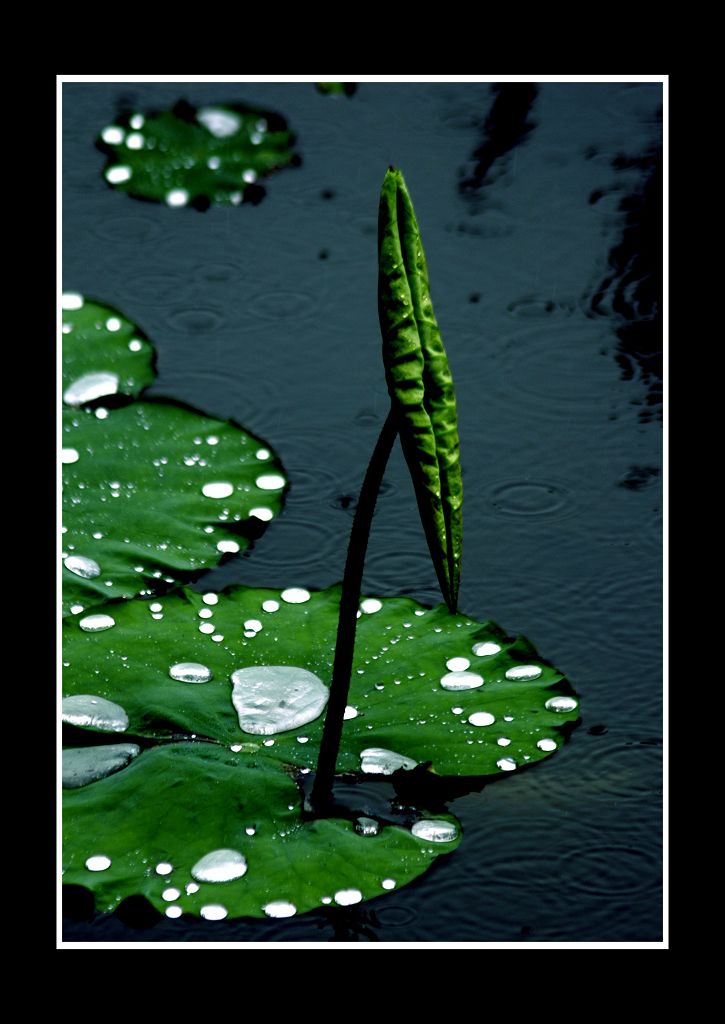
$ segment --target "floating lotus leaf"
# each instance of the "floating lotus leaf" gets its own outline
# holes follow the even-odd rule
[[[257,182],[274,171],[298,163],[300,158],[291,150],[294,140],[282,115],[237,103],[215,104],[197,108],[182,100],[172,110],[146,113],[128,112],[102,130],[97,144],[109,157],[103,173],[109,185],[137,198],[159,201],[173,207],[190,205],[203,210],[214,204],[239,205],[243,200],[258,202],[265,192]]]

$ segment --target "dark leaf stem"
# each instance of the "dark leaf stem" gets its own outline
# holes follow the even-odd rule
[[[335,654],[330,692],[314,784],[310,800],[315,813],[324,814],[332,799],[332,787],[350,684],[357,621],[365,557],[377,498],[388,461],[398,430],[396,413],[391,409],[382,428],[365,475],[351,531],[342,586]]]

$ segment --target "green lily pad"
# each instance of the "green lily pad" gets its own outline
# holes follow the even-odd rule
[[[215,104],[197,108],[182,100],[169,111],[140,113],[136,111],[125,114],[102,130],[96,145],[110,157],[102,173],[111,186],[138,198],[163,202],[172,207],[191,206],[204,210],[213,204],[237,205],[244,200],[256,202],[265,194],[257,182],[274,171],[301,162],[292,149],[294,139],[283,117],[276,113],[236,103]]]
[[[157,399],[109,409],[65,409],[63,413],[63,610],[77,612],[98,601],[158,590],[179,579],[187,580],[231,554],[246,548],[281,508],[286,482],[280,462],[262,442],[234,423],[210,418],[176,404]]]
[[[363,751],[377,748],[432,767],[439,775],[498,777],[544,759],[559,748],[578,717],[578,702],[567,680],[523,638],[509,638],[496,625],[449,612],[443,605],[430,610],[407,598],[367,599],[361,603],[349,700],[337,771],[360,771]],[[232,701],[231,673],[250,666],[297,666],[330,685],[339,603],[339,586],[315,593],[296,587],[284,591],[237,587],[219,595],[202,595],[186,589],[155,602],[140,600],[105,605],[100,611],[112,619],[110,627],[87,633],[82,618],[64,622],[64,696],[92,693],[121,706],[129,717],[128,734],[160,738],[192,734],[262,752],[265,757],[306,768],[315,767],[324,716],[285,732],[264,736],[243,731]],[[210,670],[210,682],[190,683],[171,678],[170,670],[181,663],[197,664]]]
[[[154,350],[146,335],[120,312],[109,306],[90,301],[78,293],[68,292],[62,296],[63,315],[62,378],[65,404],[77,406],[93,399],[118,394],[136,396],[154,380]]]
[[[436,815],[443,842],[418,837],[410,828],[386,824],[374,835],[359,834],[352,819],[302,820],[300,790],[279,763],[262,756],[226,750],[212,744],[184,742],[153,748],[141,753],[128,767],[86,787],[64,791],[64,883],[82,885],[94,891],[98,910],[112,912],[124,897],[141,894],[170,918],[186,913],[215,920],[227,917],[285,917],[330,905],[347,905],[370,899],[410,882],[425,871],[438,855],[451,852],[458,844],[461,829],[450,815]]]

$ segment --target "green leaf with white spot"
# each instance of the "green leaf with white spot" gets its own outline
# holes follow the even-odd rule
[[[386,377],[393,407],[396,412],[402,448],[413,480],[420,516],[444,599],[452,612],[457,608],[462,544],[462,487],[455,393],[449,365],[432,305],[427,266],[415,212],[401,171],[390,168],[384,180],[380,196],[378,234],[379,256],[378,303]]]
[[[117,310],[107,305],[88,300],[79,294],[70,292],[63,295],[62,383],[66,403],[75,406],[96,398],[118,394],[136,396],[154,380],[154,348],[144,332]]]
[[[94,891],[98,910],[112,912],[125,897],[142,894],[161,912],[219,918],[285,916],[317,909],[327,904],[348,905],[383,895],[387,889],[399,888],[422,874],[440,854],[450,853],[458,844],[461,829],[450,815],[434,816],[447,827],[449,841],[435,842],[415,836],[409,827],[382,823],[377,835],[358,835],[352,819],[303,820],[300,790],[281,764],[262,755],[231,751],[212,744],[183,742],[145,750],[121,771],[81,788],[64,791],[64,883],[82,885]],[[212,852],[227,851],[228,874],[239,876],[225,881],[203,881],[193,869]]]
[[[197,108],[182,99],[170,110],[141,113],[137,111],[128,112],[102,130],[96,144],[109,158],[103,172],[109,185],[134,197],[162,202],[172,207],[191,206],[203,210],[212,205],[237,205],[244,200],[258,202],[265,192],[257,182],[275,171],[299,163],[299,158],[293,151],[294,138],[284,118],[277,113],[237,103],[215,104]]]
[[[364,599],[358,626],[349,702],[352,715],[344,724],[337,771],[360,771],[362,751],[378,747],[431,766],[441,776],[500,776],[544,759],[561,746],[578,718],[578,702],[567,680],[523,638],[507,637],[496,625],[449,612],[444,606],[425,608],[409,598]],[[156,601],[136,600],[102,607],[116,624],[99,632],[85,632],[82,618],[64,622],[64,696],[92,693],[121,706],[130,718],[126,734],[157,738],[193,733],[227,744],[252,744],[268,758],[311,769],[316,765],[324,714],[298,728],[268,736],[250,734],[242,729],[232,701],[231,673],[251,666],[295,666],[313,673],[327,686],[331,678],[339,603],[339,586],[319,592],[239,588],[205,598],[187,588]],[[171,667],[189,661],[209,668],[212,680],[203,684],[182,682],[170,677]],[[452,690],[444,687],[477,683],[472,689]]]
[[[63,470],[63,584],[64,612],[116,597],[130,597],[145,590],[166,589],[168,583],[192,578],[230,554],[246,548],[282,506],[286,482],[280,462],[262,442],[232,422],[209,418],[175,403],[156,399],[103,410],[79,408],[63,410],[62,442],[64,461]]]

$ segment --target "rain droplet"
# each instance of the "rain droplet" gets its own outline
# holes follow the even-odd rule
[[[191,882],[186,884],[185,889],[186,893],[190,895],[195,893],[199,891],[199,885],[195,882]]]
[[[118,393],[119,378],[117,374],[109,372],[95,372],[83,375],[73,382],[64,392],[63,399],[66,404],[73,407],[78,407],[95,399]]]
[[[227,882],[241,877],[247,872],[247,861],[241,853],[232,849],[218,849],[207,854],[196,863],[191,870],[191,874],[197,881],[206,882]]]
[[[132,169],[127,165],[116,165],[107,169],[105,173],[106,180],[110,183],[115,184],[121,183],[130,179],[132,175]]]
[[[498,739],[497,740],[497,744],[504,747],[510,745],[512,741],[508,738],[502,737]]]
[[[256,735],[272,735],[301,727],[318,718],[327,703],[329,691],[319,678],[307,670],[292,666],[257,666],[236,670],[231,677],[233,685],[232,701],[238,714],[240,728],[245,732]]]
[[[69,571],[80,577],[87,579],[98,577],[101,573],[101,569],[98,563],[89,557],[77,555],[71,555],[65,559],[64,564]]]
[[[515,760],[511,757],[505,757],[497,760],[497,766],[503,771],[511,771],[516,769],[517,765]]]
[[[245,630],[250,630],[256,633],[262,630],[263,626],[261,622],[257,619],[251,619],[244,622],[244,626]]]
[[[250,510],[249,515],[265,522],[272,520],[274,514],[271,509],[264,507],[255,507]]]
[[[457,837],[458,831],[455,825],[445,820],[423,819],[413,825],[411,831],[415,837],[426,841],[444,843],[454,841]]]
[[[463,672],[470,667],[470,663],[469,659],[462,657],[453,657],[446,662],[446,666],[449,670],[449,671],[454,673]]]
[[[256,834],[256,828],[252,826],[248,826],[250,827],[245,828],[245,833],[250,836],[252,836]]]
[[[203,619],[207,619],[213,617],[213,611],[209,608],[205,607],[200,609],[198,613],[198,617]]]
[[[537,741],[537,747],[543,751],[547,751],[548,752],[557,749],[557,744],[555,740],[548,738],[544,738]]]
[[[217,138],[227,138],[236,133],[242,124],[238,115],[230,111],[213,107],[205,107],[198,110],[196,118],[209,132]]]
[[[494,723],[495,717],[488,712],[482,711],[472,714],[468,719],[468,723],[475,726],[488,726]]]
[[[280,606],[278,601],[272,600],[265,600],[262,604],[262,610],[268,613],[273,613],[277,611]]]
[[[382,748],[373,747],[363,750],[360,755],[361,759],[361,770],[367,774],[378,774],[389,775],[401,768],[408,770],[417,767],[417,762],[413,759],[392,751]]]
[[[301,744],[305,744],[309,741],[309,737],[305,736],[298,736],[297,738],[297,742]]]
[[[355,826],[355,832],[363,836],[373,836],[378,834],[380,830],[378,821],[369,817],[361,816],[356,819]]]
[[[80,628],[88,632],[96,632],[105,630],[115,626],[115,620],[108,614],[97,613],[89,615],[79,621]]]
[[[156,866],[155,870],[158,875],[163,876],[169,875],[173,870],[173,865],[168,862],[159,862]]]
[[[106,320],[106,328],[109,332],[114,333],[120,330],[122,325],[121,320],[117,317],[111,317]]]
[[[542,674],[542,670],[539,666],[529,665],[519,665],[508,669],[505,674],[507,679],[514,680],[531,680],[537,678]]]
[[[162,899],[168,902],[172,902],[180,897],[181,893],[177,888],[170,887],[166,889],[162,892]]]
[[[264,448],[262,448],[257,450],[256,454],[256,458],[261,461],[265,461],[269,459],[271,455],[270,451]]]
[[[472,689],[480,687],[484,681],[482,677],[476,673],[461,671],[463,672],[454,671],[442,676],[440,680],[440,685],[445,689],[451,691],[460,691]]]
[[[234,493],[234,487],[231,483],[225,482],[211,482],[203,485],[202,490],[203,495],[210,498],[221,499],[229,497]]]
[[[263,474],[256,479],[256,486],[261,489],[266,490],[278,490],[284,487],[286,482],[285,478],[278,474]]]
[[[188,191],[184,189],[172,189],[166,194],[165,201],[168,206],[177,208],[185,206],[187,204],[189,196]]]
[[[71,606],[70,610],[73,615],[80,614],[84,609],[84,605],[75,604]]]
[[[97,408],[95,411],[95,417],[100,420],[104,420],[107,419],[109,414],[107,409],[103,408]]]
[[[202,907],[200,911],[201,916],[207,920],[223,920],[227,915],[227,909],[223,906],[219,904],[210,904]]]
[[[83,307],[84,303],[84,298],[80,293],[66,292],[62,294],[61,306],[63,310],[77,310]]]
[[[362,901],[362,894],[360,890],[351,888],[340,890],[334,894],[335,901],[338,905],[345,906],[353,905]]]
[[[168,918],[173,919],[179,918],[182,914],[182,908],[177,905],[166,907],[165,914]]]
[[[130,133],[126,140],[126,146],[132,150],[139,150],[143,148],[145,142],[143,135],[137,132]]]
[[[202,598],[203,602],[208,605],[216,605],[219,599],[217,594],[213,593],[205,593]]]
[[[209,682],[212,678],[212,671],[206,666],[200,663],[188,662],[182,662],[171,666],[169,670],[169,676],[173,679],[187,683],[204,683]]]
[[[215,629],[214,625],[209,622],[202,622],[198,627],[200,632],[204,634],[213,634]]]
[[[578,707],[578,703],[574,698],[567,696],[555,696],[546,701],[545,705],[546,709],[557,712],[569,712],[573,711]]]
[[[61,460],[62,464],[75,464],[79,459],[79,452],[74,448],[63,448],[61,454]]]
[[[383,889],[387,890],[391,890],[395,888],[396,884],[396,880],[389,878],[383,880],[381,884]]]
[[[310,593],[306,589],[300,588],[286,588],[280,595],[283,601],[293,604],[298,604],[307,602],[310,598]]]
[[[163,605],[159,602],[152,602],[149,606],[151,613],[157,613],[163,611]]]
[[[480,642],[473,645],[472,652],[477,656],[481,657],[494,655],[500,652],[501,648],[497,643],[491,642]]]
[[[451,710],[454,715],[459,715],[463,712],[463,708],[459,706],[455,706],[451,708]]]
[[[73,695],[62,699],[62,722],[83,728],[89,727],[108,732],[122,732],[127,729],[129,722],[127,714],[122,707],[101,697],[93,695]]]
[[[92,855],[85,862],[85,867],[90,871],[94,871],[94,872],[106,870],[111,866],[111,859],[105,855]]]
[[[347,705],[344,712],[343,716],[344,720],[350,720],[356,718],[358,715],[358,710],[353,706]]]
[[[62,785],[64,789],[79,788],[106,777],[125,767],[135,757],[140,753],[140,747],[135,744],[112,744],[108,745],[76,748],[67,748],[62,751]]]
[[[209,169],[215,170],[219,168],[221,164],[220,158],[216,156],[210,156],[207,161],[207,165]]]
[[[367,598],[360,603],[360,610],[367,614],[372,614],[381,610],[383,606],[381,601],[375,598]]]
[[[124,130],[118,126],[112,125],[104,128],[101,134],[103,141],[110,145],[117,145],[122,143],[125,135]]]
[[[143,346],[142,342],[137,339],[132,339],[128,344],[129,350],[133,352],[138,352],[142,350]]]
[[[216,546],[218,551],[222,553],[237,553],[240,549],[239,543],[231,539],[219,541]]]
[[[287,901],[280,900],[273,901],[265,905],[263,909],[266,915],[273,918],[286,918],[296,915],[296,909],[295,905]]]

